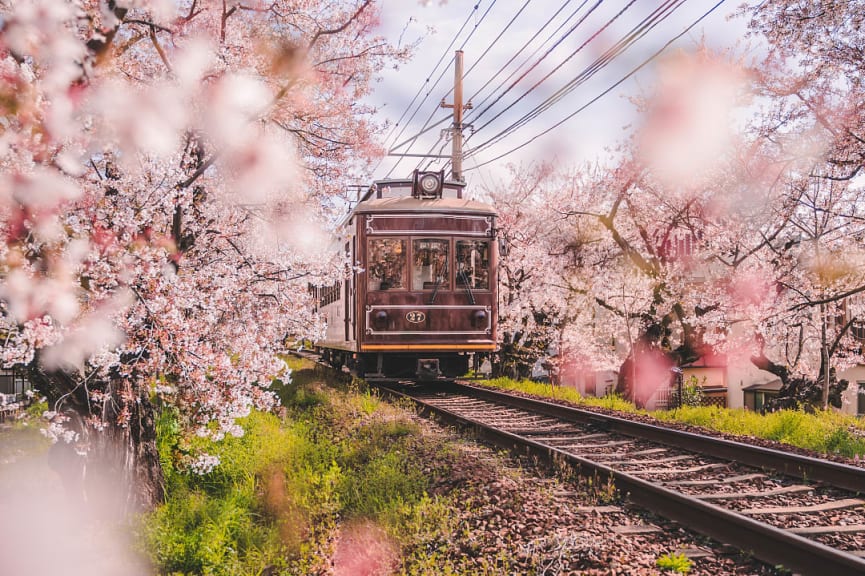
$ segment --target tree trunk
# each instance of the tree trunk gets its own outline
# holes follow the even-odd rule
[[[91,505],[101,506],[112,516],[121,517],[153,507],[164,500],[163,476],[156,443],[156,411],[146,392],[136,391],[128,384],[117,381],[85,381],[80,375],[62,371],[45,371],[36,359],[28,368],[28,375],[33,387],[47,398],[49,407],[68,419],[61,425],[71,432],[69,441],[60,438],[52,449],[52,464],[62,479],[70,496]],[[106,394],[106,399],[101,403],[87,396],[97,390]]]
[[[758,368],[778,376],[782,383],[781,387],[776,398],[767,404],[769,410],[803,407],[813,410],[815,406],[821,405],[825,410],[829,405],[840,408],[842,404],[842,395],[850,383],[846,380],[835,381],[834,371],[824,369],[817,379],[798,377],[793,377],[787,367],[769,360],[762,349],[759,354],[751,357],[752,364]]]
[[[824,410],[828,409],[829,400],[830,378],[830,364],[829,347],[827,333],[827,323],[826,304],[820,304],[821,324],[821,362],[822,386],[821,403]]]

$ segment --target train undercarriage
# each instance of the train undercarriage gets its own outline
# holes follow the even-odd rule
[[[319,353],[323,361],[340,370],[344,367],[359,377],[369,379],[407,379],[422,381],[452,380],[466,375],[469,369],[471,355],[466,353],[434,352],[419,355],[415,353],[356,353],[334,349],[321,349]]]

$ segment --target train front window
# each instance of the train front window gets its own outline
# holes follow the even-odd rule
[[[382,239],[370,239],[368,247],[368,290],[372,291],[376,290],[405,289],[406,251],[406,241],[401,239],[384,238]]]
[[[415,239],[413,243],[412,286],[413,290],[449,290],[449,240],[424,238],[425,239]]]
[[[456,245],[456,282],[458,287],[467,286],[473,289],[489,290],[489,268],[490,246],[488,241],[466,240],[457,240]]]

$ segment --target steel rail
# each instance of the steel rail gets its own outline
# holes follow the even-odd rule
[[[464,383],[456,383],[448,390],[461,391],[472,396],[505,404],[573,422],[593,425],[603,430],[654,441],[684,449],[759,468],[768,469],[793,477],[801,478],[807,481],[818,482],[859,493],[865,492],[865,468],[858,467],[725,439],[702,435],[626,419],[545,401],[516,396]]]
[[[379,391],[394,398],[407,400],[417,405],[420,414],[427,417],[434,415],[440,420],[471,431],[479,438],[513,452],[539,457],[551,463],[566,463],[580,475],[598,478],[612,478],[616,489],[636,505],[679,523],[699,533],[747,552],[765,562],[805,574],[842,574],[846,575],[865,574],[865,559],[853,555],[686,495],[545,444],[498,429],[490,427],[478,421],[432,405],[420,399],[380,384]],[[584,411],[582,418],[569,418],[574,421],[601,425],[605,422],[624,420]],[[519,402],[510,402],[516,397],[495,393],[487,397],[516,407],[535,406],[534,401],[523,404],[524,398],[518,398]],[[538,402],[547,410],[546,415],[562,417],[555,413],[564,406],[543,402]],[[468,388],[470,396],[479,397],[490,391],[458,384],[455,388]],[[651,432],[660,436],[661,427],[649,427],[659,429]]]

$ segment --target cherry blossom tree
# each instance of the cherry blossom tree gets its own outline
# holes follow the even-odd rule
[[[644,243],[631,217],[645,205],[638,197],[632,175],[624,168],[618,172],[597,167],[585,167],[571,171],[553,170],[547,165],[512,170],[511,179],[490,194],[500,213],[499,234],[506,249],[501,265],[501,304],[503,348],[505,352],[518,352],[517,344],[539,343],[542,350],[555,341],[560,364],[583,369],[617,369],[623,373],[634,355],[649,354],[646,322],[655,315],[658,302],[653,303],[652,278],[660,275],[660,260],[653,265],[640,247],[656,252],[660,245],[656,235]],[[623,202],[629,203],[630,209],[622,209]],[[543,352],[535,349],[533,359]]]
[[[556,225],[548,219],[551,215],[548,205],[557,189],[551,183],[553,171],[550,166],[540,165],[526,168],[509,167],[509,178],[485,189],[484,193],[499,213],[497,233],[500,245],[499,280],[499,328],[500,346],[493,368],[494,375],[503,374],[516,378],[528,378],[536,361],[542,357],[552,342],[556,340],[557,329],[561,324],[560,312],[567,309],[559,291],[557,256],[550,252],[551,242],[550,237]]]
[[[254,407],[269,408],[277,401],[267,387],[286,370],[277,356],[286,335],[314,334],[318,326],[306,299],[307,282],[329,282],[343,267],[327,258],[322,202],[341,192],[346,177],[363,172],[379,152],[370,109],[358,103],[379,70],[409,55],[375,36],[376,8],[371,0],[322,3],[305,0],[250,2],[200,0],[172,1],[27,0],[0,3],[0,226],[5,241],[0,246],[3,365],[22,367],[49,403],[50,433],[81,454],[89,474],[100,468],[129,485],[127,505],[149,505],[161,500],[161,474],[155,447],[155,402],[171,408],[189,432],[214,436],[243,433],[235,421]],[[215,459],[201,454],[188,456],[190,469],[208,470]]]
[[[848,53],[837,68],[832,63],[839,39],[825,40],[806,50],[804,36],[797,50],[809,55],[796,67],[779,67],[799,52],[789,50],[791,34],[781,35],[767,23],[781,17],[769,3],[761,3],[752,27],[766,26],[771,41],[784,44],[770,50],[768,59],[751,66],[705,49],[675,54],[659,65],[657,87],[648,98],[637,100],[643,119],[631,139],[616,152],[621,160],[611,168],[588,168],[554,174],[525,172],[512,178],[509,189],[533,191],[538,206],[523,234],[547,245],[518,249],[529,263],[523,268],[548,280],[528,299],[517,291],[510,292],[536,309],[555,305],[560,317],[584,313],[568,330],[574,345],[595,367],[617,366],[620,392],[642,403],[669,377],[669,369],[717,352],[739,357],[781,378],[787,402],[826,405],[845,383],[835,381],[837,372],[862,361],[862,226],[861,141],[855,130],[859,123],[859,62]],[[858,17],[848,13],[816,25],[811,35],[832,26],[849,35]],[[795,6],[783,15],[806,27],[827,15],[797,12]],[[502,217],[502,227],[520,226],[520,218]],[[597,339],[596,329],[602,325],[609,338]],[[848,75],[832,79],[841,69]]]
[[[652,96],[638,103],[646,118],[632,139],[617,150],[621,161],[612,167],[586,167],[550,176],[539,172],[516,176],[506,189],[533,191],[539,209],[525,235],[545,244],[525,268],[545,280],[531,292],[545,301],[533,302],[532,309],[555,306],[561,318],[571,316],[563,333],[571,354],[581,356],[579,363],[619,372],[618,391],[641,404],[649,402],[659,387],[666,387],[672,377],[671,368],[691,362],[713,351],[712,344],[720,344],[731,323],[742,322],[730,302],[740,277],[761,266],[758,257],[779,238],[789,220],[790,204],[774,185],[782,168],[774,166],[761,146],[742,146],[729,116],[746,101],[747,85],[739,63],[702,49],[692,54],[676,54],[661,65],[659,86]],[[501,228],[520,223],[503,215]],[[528,184],[546,179],[534,189]],[[520,210],[531,204],[522,200]]]
[[[789,242],[775,248],[777,262],[788,262],[778,279],[784,301],[762,324],[759,341],[764,345],[754,362],[782,378],[785,396],[827,406],[831,388],[836,388],[836,372],[863,361],[860,326],[863,319],[859,296],[865,289],[865,277],[861,274],[863,206],[862,168],[865,161],[865,93],[861,79],[865,70],[861,54],[865,5],[862,1],[809,3],[775,0],[741,8],[742,15],[750,18],[751,32],[767,41],[768,53],[757,69],[755,88],[767,103],[754,127],[754,136],[771,147],[774,157],[784,165],[783,184],[796,207],[790,218]]]

